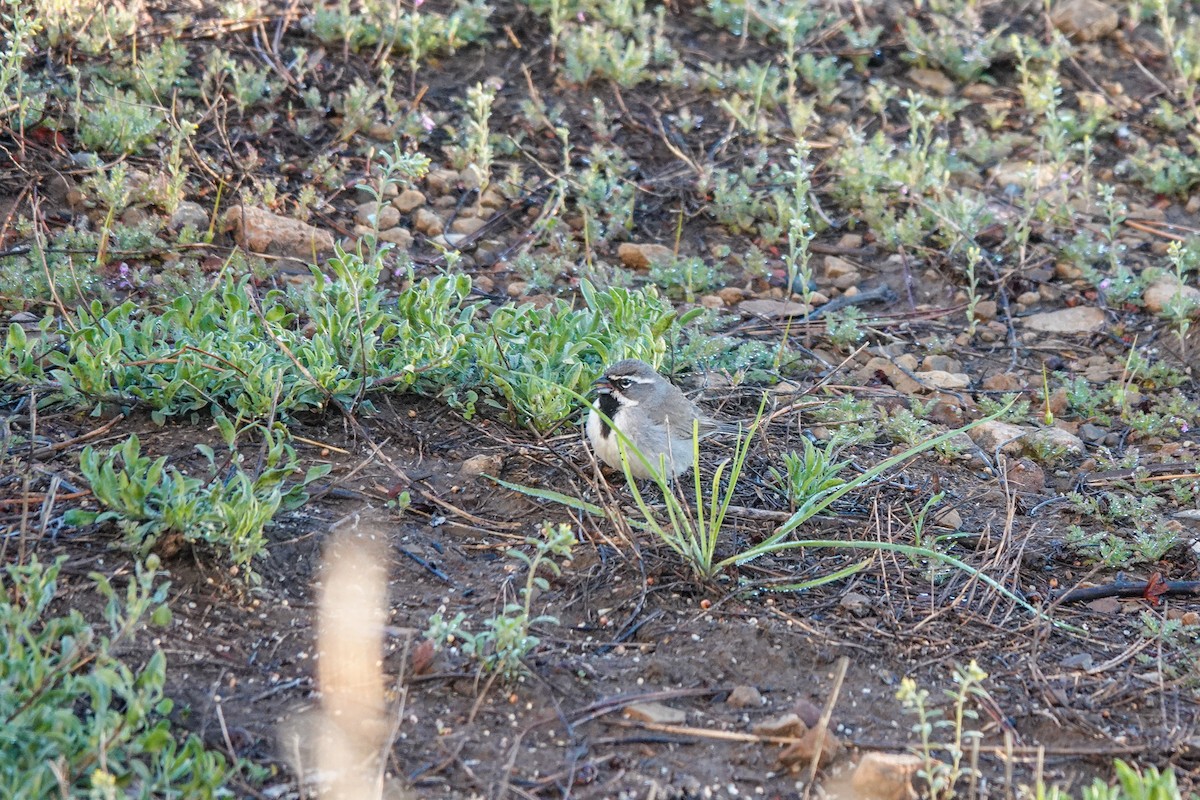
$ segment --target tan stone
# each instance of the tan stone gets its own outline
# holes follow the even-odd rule
[[[1172,275],[1158,280],[1147,288],[1143,294],[1143,301],[1147,309],[1151,312],[1157,314],[1163,313],[1168,306],[1175,303],[1178,296],[1186,306],[1190,306],[1190,316],[1194,318],[1200,317],[1200,289],[1190,286],[1179,284]]]
[[[898,754],[878,752],[867,752],[862,757],[851,779],[851,787],[861,800],[904,800],[915,795],[912,784],[913,779],[923,762],[920,757],[912,754]]]
[[[618,248],[618,257],[625,266],[634,269],[648,269],[655,264],[667,263],[674,259],[674,254],[671,249],[662,245],[650,243],[641,244],[633,243],[622,243]]]
[[[406,189],[398,194],[392,201],[392,204],[399,212],[407,214],[422,206],[426,203],[426,199],[425,194],[415,189]]]
[[[433,237],[440,235],[444,232],[445,226],[443,219],[431,210],[424,208],[420,208],[414,213],[413,218],[414,225],[418,231],[428,236]]]
[[[1066,36],[1085,42],[1097,40],[1113,33],[1119,26],[1119,14],[1114,8],[1099,0],[1064,0],[1055,5],[1050,14],[1051,22]]]
[[[287,257],[310,263],[316,256],[331,252],[334,248],[334,239],[330,232],[292,218],[280,216],[264,209],[239,205],[228,209],[222,218],[222,231],[232,231],[237,244],[252,252]]]
[[[1104,312],[1101,308],[1087,306],[1079,306],[1059,310],[1033,314],[1018,321],[1027,329],[1046,333],[1063,334],[1076,334],[1093,333],[1102,329],[1107,321]]]

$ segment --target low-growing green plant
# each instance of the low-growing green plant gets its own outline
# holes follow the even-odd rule
[[[192,544],[204,544],[238,569],[244,569],[248,581],[258,580],[250,562],[265,549],[264,529],[280,508],[296,508],[308,499],[304,487],[330,471],[329,464],[312,467],[302,481],[285,491],[285,481],[298,470],[298,462],[284,430],[260,429],[266,440],[263,446],[263,468],[254,476],[242,468],[242,457],[234,447],[239,433],[226,416],[216,416],[216,423],[230,451],[219,461],[211,447],[197,446],[209,465],[207,478],[195,478],[168,464],[166,455],[153,460],[141,454],[140,442],[136,434],[104,455],[89,445],[80,456],[80,470],[105,512],[74,511],[68,515],[68,523],[79,525],[115,520],[123,533],[123,545],[143,557],[169,536]]]
[[[669,261],[652,264],[647,276],[651,283],[673,299],[695,302],[698,295],[703,294],[723,285],[727,277],[718,264],[707,264],[701,257],[680,257]]]
[[[76,125],[77,133],[83,146],[91,151],[121,155],[136,153],[153,143],[166,126],[166,111],[162,107],[142,101],[132,92],[100,86],[92,91],[86,104],[82,104],[82,111]]]
[[[835,348],[843,351],[851,349],[865,338],[866,332],[860,323],[866,319],[866,315],[855,306],[848,306],[842,309],[831,311],[824,315],[826,326],[826,335]]]
[[[575,309],[561,299],[539,309],[531,305],[505,306],[497,309],[470,344],[473,363],[481,375],[477,396],[487,405],[503,410],[513,423],[546,431],[571,416],[603,367],[622,358],[639,358],[657,367],[663,363],[672,329],[689,321],[694,313],[677,317],[675,310],[652,289],[642,290],[610,289],[598,292],[585,280],[580,286],[585,308]]]
[[[928,796],[936,800],[948,800],[957,796],[956,787],[959,781],[975,774],[973,767],[963,763],[972,743],[982,739],[982,733],[973,726],[979,715],[972,704],[991,700],[982,685],[988,675],[973,660],[966,667],[956,666],[953,671],[954,689],[945,692],[952,705],[952,712],[948,717],[942,709],[929,707],[929,691],[919,687],[912,678],[904,677],[897,695],[905,710],[918,716],[912,728],[920,740],[913,749],[924,764],[916,774],[927,783]],[[948,763],[933,754],[940,749],[947,751],[950,757]],[[937,734],[947,734],[945,742]]]
[[[124,593],[100,572],[89,575],[104,601],[102,622],[90,623],[74,607],[55,614],[52,604],[61,600],[58,579],[65,557],[47,565],[33,559],[28,564],[7,564],[0,572],[0,717],[6,721],[0,733],[0,783],[6,796],[39,800],[65,797],[214,798],[229,796],[228,784],[238,773],[220,753],[207,749],[198,737],[178,735],[168,721],[173,702],[163,695],[167,659],[157,646],[145,664],[131,663],[120,653],[147,622],[162,627],[171,620],[166,601],[169,584],[156,580],[158,563],[154,556],[137,565]]]
[[[909,49],[904,56],[922,66],[941,68],[962,82],[973,82],[983,76],[1000,50],[1000,30],[986,30],[982,23],[979,0],[928,0],[928,16],[922,21],[910,16],[904,20],[904,37]]]
[[[607,8],[619,8],[621,4],[606,5],[598,9],[602,18],[586,21],[570,21],[560,31],[558,39],[562,57],[561,72],[572,83],[585,84],[595,77],[607,79],[624,88],[630,88],[651,78],[650,66],[666,64],[676,56],[664,34],[665,10],[660,7],[655,14],[618,12],[618,18],[603,18]]]
[[[837,443],[832,439],[826,442],[824,448],[818,448],[811,440],[804,438],[802,452],[791,451],[783,455],[784,470],[770,467],[772,477],[787,499],[793,511],[813,497],[843,484],[846,480],[839,475],[850,463],[845,461],[835,462]]]
[[[484,621],[482,630],[474,633],[466,629],[466,613],[460,612],[447,621],[444,608],[430,617],[426,637],[439,646],[458,643],[463,653],[477,662],[483,672],[498,674],[506,680],[515,680],[527,670],[525,661],[535,650],[542,640],[531,631],[532,625],[559,625],[557,617],[545,614],[531,617],[537,592],[549,591],[549,582],[538,572],[542,569],[557,577],[562,573],[557,559],[568,562],[577,543],[572,527],[564,522],[555,526],[547,521],[541,527],[538,536],[527,537],[525,543],[534,549],[532,556],[522,550],[514,548],[507,551],[508,556],[522,562],[526,566],[525,582],[518,592],[519,601],[506,603],[501,613]]]

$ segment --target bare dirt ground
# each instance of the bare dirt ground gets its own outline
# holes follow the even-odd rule
[[[493,456],[499,477],[635,512],[622,477],[594,473],[575,420],[543,438],[483,416],[465,421],[436,400],[405,395],[380,397],[357,431],[337,414],[291,422],[302,458],[334,466],[302,509],[279,516],[252,592],[197,550],[167,558],[174,623],[138,646],[164,649],[175,720],[217,749],[278,770],[265,785],[240,787],[247,797],[296,796],[295,773],[276,737],[284,719],[316,703],[314,619],[320,557],[330,529],[354,515],[388,545],[389,604],[386,674],[403,677],[406,698],[387,769],[424,797],[799,797],[810,765],[779,763],[780,746],[755,740],[755,725],[791,712],[810,717],[829,708],[829,730],[845,749],[816,782],[834,788],[863,751],[905,752],[916,740],[896,692],[910,676],[945,710],[954,667],[974,660],[987,673],[977,719],[979,776],[964,793],[998,798],[1039,777],[1075,790],[1110,771],[1113,758],[1175,768],[1188,790],[1200,781],[1195,593],[1058,603],[1059,592],[1084,584],[1197,579],[1196,522],[1175,518],[1180,543],[1158,561],[1121,570],[1094,564],[1065,542],[1069,525],[1120,532],[1121,524],[1084,515],[1062,497],[1073,490],[1092,496],[1133,477],[1096,457],[1103,446],[1119,457],[1136,448],[1143,467],[1174,464],[1147,492],[1196,481],[1197,423],[1174,435],[1146,435],[1060,410],[1060,426],[1080,435],[1083,450],[1047,463],[975,453],[953,460],[927,454],[849,498],[803,530],[805,538],[912,542],[912,516],[934,492],[945,492],[945,550],[1021,594],[1046,614],[1039,618],[966,573],[880,552],[855,576],[797,594],[755,589],[772,578],[811,579],[862,560],[862,552],[814,547],[759,560],[699,583],[663,544],[598,517],[568,512],[459,470],[472,456]],[[1142,307],[1106,302],[1102,291],[1055,265],[1050,228],[1036,258],[989,272],[984,295],[998,301],[992,338],[963,338],[963,278],[937,246],[897,253],[860,228],[857,243],[830,229],[815,239],[816,251],[850,259],[862,273],[857,290],[890,286],[892,300],[865,308],[868,343],[890,355],[946,355],[970,380],[969,388],[929,392],[866,365],[874,353],[828,347],[821,318],[790,330],[838,368],[808,362],[791,377],[799,398],[826,401],[853,395],[893,410],[932,398],[935,422],[952,427],[977,416],[976,399],[1016,389],[1040,405],[1043,367],[1104,382],[1120,379],[1131,347],[1148,347],[1187,378],[1176,390],[1191,403],[1200,400],[1187,344]],[[535,91],[552,99],[562,120],[587,142],[605,147],[593,124],[596,97],[613,113],[612,140],[636,160],[630,180],[639,190],[631,240],[673,245],[679,223],[684,251],[704,254],[720,243],[742,252],[754,237],[721,230],[703,215],[707,199],[662,126],[664,115],[690,106],[702,122],[683,140],[690,156],[739,166],[750,138],[731,137],[709,94],[643,84],[623,90],[606,81],[570,86],[549,69],[545,23],[528,11],[498,2],[489,37],[421,70],[414,107],[431,114],[455,109],[466,85],[487,79],[502,85],[492,130],[522,136],[514,162],[556,164],[560,145],[527,119],[520,104]],[[492,681],[459,652],[443,651],[417,675],[410,655],[439,607],[485,620],[510,600],[523,575],[506,553],[545,520],[568,520],[581,538],[572,561],[537,599],[560,623],[537,628],[542,641],[519,682]],[[48,442],[74,442],[26,462],[26,473],[0,480],[0,521],[44,560],[66,554],[70,606],[96,608],[84,575],[130,570],[110,528],[45,528],[34,542],[27,517],[55,475],[88,503],[78,470],[79,439],[108,421],[50,409],[29,423],[21,398],[5,397],[7,413]],[[345,182],[310,222],[340,237],[354,233],[354,179],[364,174],[363,135],[341,141],[333,118],[302,139],[282,124],[261,134],[227,119],[201,128],[195,154],[242,186],[271,175],[287,198],[311,181],[317,158],[337,163]],[[1062,71],[1069,97],[1085,91],[1145,100],[1121,111],[1121,124],[1149,138],[1149,96],[1162,91],[1139,62],[1154,35],[1142,24],[1094,42]],[[532,191],[494,214],[465,268],[495,301],[571,291],[577,278],[564,273],[553,287],[530,287],[508,259],[527,239],[542,193]],[[721,553],[762,539],[789,509],[768,487],[769,466],[801,443],[810,418],[798,411],[775,420],[757,443]],[[292,3],[266,6],[252,26],[219,28],[198,9],[147,7],[147,30],[158,32],[183,19],[183,40],[196,60],[209,48],[252,53],[268,40],[313,46]],[[5,175],[14,215],[26,213],[36,190],[47,226],[64,225],[78,213],[54,181],[69,170],[71,142],[29,141],[27,161]],[[1164,231],[1193,236],[1200,227],[1195,203],[1129,185],[1127,202],[1151,222],[1120,231],[1135,268],[1161,257]],[[685,2],[666,7],[668,34],[686,61],[772,60],[772,49],[719,29]],[[146,452],[187,465],[197,443],[216,439],[203,418],[159,426],[134,409],[90,444],[108,446],[136,431]],[[898,29],[913,9],[863,4],[885,32],[869,60],[869,78],[903,89],[915,87]],[[813,135],[816,199],[829,179],[822,161],[847,129],[900,131],[853,100],[828,113]],[[694,373],[678,380],[720,418],[752,415],[759,390]],[[309,80],[333,96],[373,72],[362,55],[329,49]],[[1022,317],[1077,306],[1101,308],[1106,323],[1094,332],[1037,332]],[[993,24],[1040,31],[1042,4],[985,4]],[[783,323],[738,312],[734,304],[722,330],[777,343]],[[987,101],[1016,101],[1012,60],[993,66]],[[751,299],[779,299],[769,280],[736,273],[725,282]],[[682,721],[649,722],[624,712],[648,701],[682,711]],[[439,269],[438,253],[419,232],[412,249],[419,276]],[[1123,158],[1120,136],[1099,138],[1096,168],[1111,170]],[[856,470],[893,454],[894,440],[852,449]],[[393,513],[386,503],[402,487],[413,491],[412,507]],[[211,208],[217,187],[206,182],[189,197]],[[982,189],[1002,204],[1006,188],[981,176]],[[286,279],[269,267],[257,277],[264,289]],[[728,453],[715,445],[700,469],[710,471]],[[163,254],[145,254],[142,268],[165,271]],[[809,44],[814,53],[838,47],[832,33]],[[1174,635],[1154,635],[1164,621],[1183,621]],[[134,154],[128,163],[152,171],[155,159]],[[442,196],[462,200],[469,190],[451,184]],[[258,109],[287,116],[283,99]],[[1030,158],[1037,144],[1025,143],[1011,158]],[[420,146],[438,152],[437,131]],[[1003,373],[1012,385],[984,382]],[[1157,387],[1143,387],[1147,409]],[[236,246],[227,232],[214,245]],[[5,247],[22,241],[10,228]]]

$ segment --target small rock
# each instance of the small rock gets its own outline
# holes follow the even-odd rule
[[[746,685],[739,685],[732,690],[726,700],[726,704],[734,708],[756,708],[763,705],[763,698],[760,692],[755,687]]]
[[[430,237],[434,237],[440,235],[444,232],[445,226],[444,222],[440,216],[431,210],[425,208],[421,208],[416,210],[413,216],[413,223],[417,230]]]
[[[871,599],[865,595],[855,592],[848,592],[837,601],[839,606],[854,616],[861,618],[867,616],[872,612],[871,605]]]
[[[921,758],[913,754],[899,754],[876,752],[867,752],[862,757],[851,778],[851,787],[861,800],[905,800],[916,795],[912,785],[913,779],[917,772],[923,765]]]
[[[464,189],[471,191],[480,189],[483,185],[485,176],[482,169],[474,163],[468,165],[458,173],[458,179]]]
[[[407,214],[422,206],[426,203],[426,197],[421,191],[409,188],[401,192],[391,201],[393,206],[402,213]]]
[[[917,374],[922,382],[940,389],[949,390],[956,390],[966,388],[970,385],[970,378],[964,373],[953,373],[940,370],[929,370]]]
[[[1060,180],[1060,175],[1053,164],[1028,161],[1008,161],[995,165],[989,172],[993,180],[1001,187],[1015,186],[1019,188],[1039,191],[1050,187]]]
[[[962,528],[963,522],[961,515],[955,508],[947,508],[934,514],[933,521],[937,527],[958,531]]]
[[[905,395],[916,395],[924,392],[926,388],[906,374],[904,370],[890,360],[882,357],[877,356],[870,359],[858,372],[861,379],[868,380],[876,379],[882,376],[894,388]]]
[[[1107,430],[1092,423],[1083,423],[1080,427],[1078,432],[1082,439],[1088,442],[1095,443],[1102,442],[1108,434]]]
[[[930,355],[921,360],[920,371],[939,371],[955,373],[961,371],[961,364],[957,360],[944,355]]]
[[[812,308],[803,303],[775,300],[760,299],[743,301],[737,306],[737,310],[747,315],[763,317],[769,319],[775,319],[805,315],[811,312]]]
[[[503,457],[497,454],[493,455],[478,454],[470,457],[463,462],[459,471],[461,475],[471,477],[482,475],[498,475],[503,465]]]
[[[676,725],[683,724],[686,720],[686,711],[675,709],[660,703],[649,702],[630,705],[624,711],[624,716],[634,720],[663,725]]]
[[[203,231],[207,229],[209,224],[209,218],[202,206],[192,201],[181,201],[168,222],[170,230],[178,230],[190,225],[194,230]]]
[[[954,93],[955,85],[945,74],[938,70],[919,68],[912,68],[908,74],[909,79],[922,88],[944,96]]]
[[[1103,597],[1087,603],[1086,607],[1093,612],[1111,615],[1120,613],[1121,609],[1121,603],[1119,599],[1115,597]]]
[[[1155,314],[1161,314],[1168,306],[1178,302],[1176,298],[1181,299],[1184,305],[1190,308],[1190,317],[1195,318],[1200,317],[1200,289],[1190,286],[1179,284],[1174,277],[1165,277],[1159,279],[1144,290],[1143,299],[1146,309]]]
[[[528,283],[521,281],[511,281],[506,288],[506,292],[510,297],[517,298],[524,296],[528,290]]]
[[[815,702],[803,697],[799,697],[792,706],[792,711],[801,719],[808,728],[813,728],[818,724],[822,714],[822,709]]]
[[[723,308],[725,304],[722,298],[719,295],[712,294],[708,295],[705,295],[699,298],[699,303],[702,307],[713,310]]]
[[[448,247],[457,249],[467,240],[468,235],[460,233],[446,233],[433,239],[437,243]]]
[[[856,286],[862,279],[861,273],[855,272],[839,276],[831,281],[831,285],[837,289],[843,290],[847,296],[852,296],[857,293]]]
[[[1094,663],[1094,657],[1089,653],[1079,653],[1063,657],[1058,664],[1065,669],[1079,669],[1086,670],[1091,668]]]
[[[1064,334],[1094,333],[1102,329],[1106,323],[1104,311],[1100,308],[1088,306],[1077,306],[1077,307],[1039,313],[1024,317],[1020,322],[1028,329],[1045,333]]]
[[[997,373],[989,376],[982,381],[981,388],[988,391],[1009,392],[1019,391],[1023,385],[1020,379],[1014,373]]]
[[[1077,436],[1057,427],[1050,427],[1037,429],[1030,433],[1026,440],[1026,447],[1038,450],[1048,449],[1053,450],[1060,450],[1066,453],[1080,455],[1086,451],[1083,441]]]
[[[990,455],[1000,448],[1002,452],[1011,455],[1016,455],[1020,453],[1023,447],[1021,439],[1030,433],[1033,429],[997,420],[990,420],[967,432],[970,437],[985,453]]]
[[[667,263],[674,259],[674,253],[670,248],[657,244],[648,244],[623,243],[618,246],[618,257],[625,266],[634,269],[649,269],[652,265]]]
[[[356,221],[363,225],[380,229],[388,229],[397,226],[400,221],[400,212],[390,204],[382,204],[372,201],[360,205],[356,212]]]
[[[399,249],[404,250],[411,248],[414,238],[412,234],[408,229],[398,226],[379,232],[379,241],[395,244]]]
[[[800,740],[786,748],[778,757],[778,762],[783,766],[791,768],[807,768],[816,757],[818,767],[826,766],[841,752],[842,744],[831,731],[812,728],[803,735]]]
[[[1005,477],[1009,485],[1018,491],[1034,494],[1040,494],[1045,489],[1045,473],[1036,463],[1027,458],[1021,458],[1016,461],[1007,464]]]
[[[233,230],[235,239],[240,246],[252,252],[281,256],[309,263],[317,256],[331,252],[334,248],[334,239],[330,232],[291,218],[277,215],[264,209],[239,205],[228,209],[222,219],[222,230]]]
[[[753,726],[752,731],[755,735],[767,737],[801,737],[809,728],[802,719],[796,713],[789,713],[762,721]]]
[[[477,217],[463,217],[457,219],[452,223],[451,228],[453,232],[469,236],[485,226],[486,221]]]
[[[746,296],[746,291],[738,287],[733,286],[720,288],[716,293],[726,305],[732,306],[737,304],[743,300]]]
[[[850,274],[859,275],[859,270],[855,265],[848,261],[837,256],[831,255],[827,255],[824,260],[825,274],[826,279],[831,280]]]
[[[454,184],[458,181],[459,175],[457,171],[446,169],[431,170],[426,176],[425,181],[426,186],[433,195],[446,195],[454,188]]]
[[[1055,276],[1062,280],[1071,281],[1081,278],[1083,274],[1082,269],[1066,261],[1060,261],[1055,264]]]
[[[1066,36],[1085,42],[1095,41],[1113,33],[1119,25],[1119,16],[1116,10],[1100,0],[1063,0],[1052,9],[1050,15],[1051,22]]]
[[[495,283],[494,279],[486,275],[478,275],[473,278],[473,284],[475,289],[485,294],[492,294],[495,290]]]
[[[1041,299],[1041,295],[1035,291],[1028,291],[1020,294],[1017,298],[1017,302],[1027,307],[1038,303]]]
[[[975,305],[974,314],[977,319],[984,322],[994,320],[998,312],[997,302],[993,300],[982,300]]]
[[[508,201],[495,185],[490,185],[482,194],[478,203],[483,207],[495,211],[507,207]]]

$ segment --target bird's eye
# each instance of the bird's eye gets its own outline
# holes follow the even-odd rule
[[[626,377],[613,378],[612,383],[619,389],[628,389],[631,383],[630,379]]]

